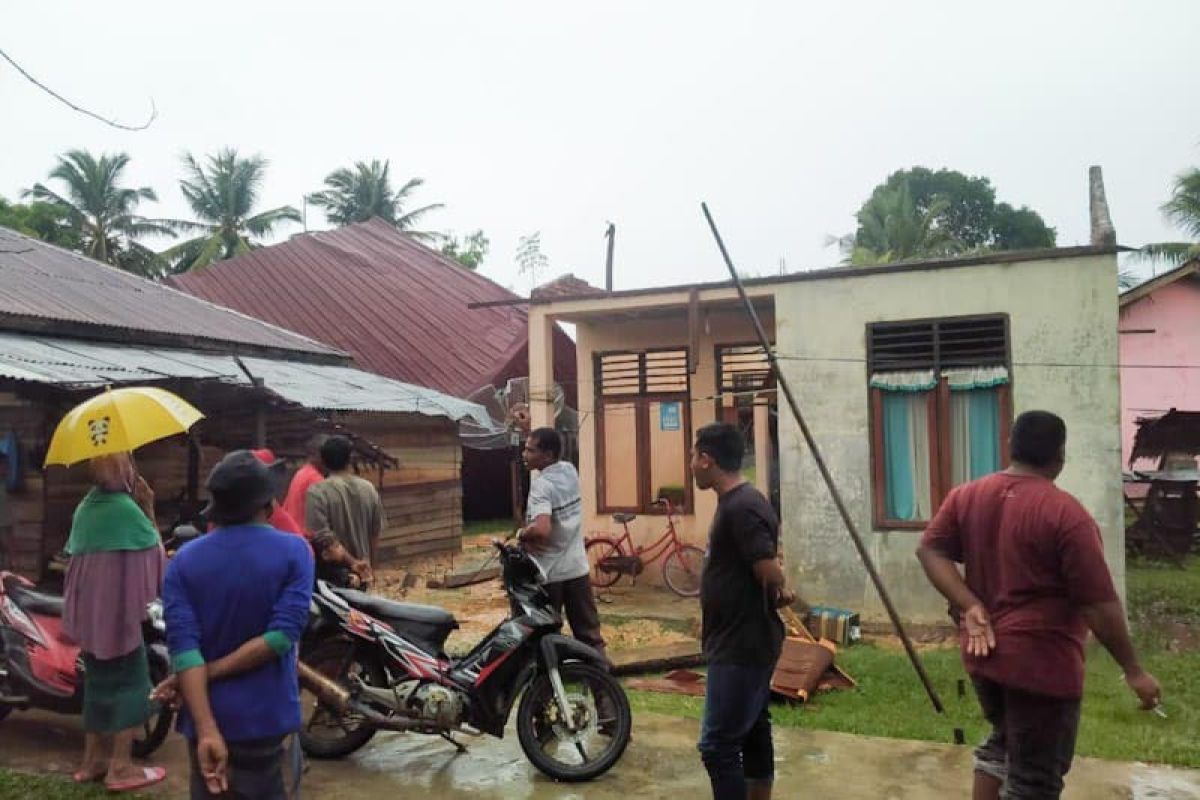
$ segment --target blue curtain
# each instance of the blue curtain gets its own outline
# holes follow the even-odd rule
[[[988,389],[976,389],[967,391],[969,432],[969,465],[970,479],[974,480],[999,470],[1001,466],[1000,441],[1000,416],[998,391],[994,388]]]
[[[886,392],[882,393],[884,459],[885,467],[885,515],[891,519],[908,520],[916,518],[916,502],[911,465],[913,459],[909,421],[909,394],[902,392]]]

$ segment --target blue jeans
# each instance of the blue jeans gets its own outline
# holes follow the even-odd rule
[[[774,755],[768,706],[772,668],[717,664],[711,664],[707,671],[705,708],[698,748],[710,779],[714,800],[745,800],[748,782],[772,782],[774,775]]]

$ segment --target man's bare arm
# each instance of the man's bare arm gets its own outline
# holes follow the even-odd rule
[[[1136,693],[1144,708],[1154,708],[1160,703],[1161,690],[1155,678],[1145,671],[1140,664],[1130,636],[1123,608],[1120,602],[1115,600],[1081,607],[1080,611],[1089,628],[1122,669],[1129,687]]]
[[[933,548],[922,545],[917,549],[917,557],[931,583],[951,604],[962,612],[968,638],[967,653],[980,658],[987,657],[996,646],[996,640],[987,611],[982,602],[972,591],[960,574],[956,563]]]
[[[778,608],[789,605],[795,601],[795,594],[786,589],[786,579],[778,559],[770,558],[753,562],[753,571],[756,578],[764,588],[773,605]]]

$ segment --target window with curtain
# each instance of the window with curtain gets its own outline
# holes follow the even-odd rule
[[[659,513],[662,509],[653,502],[663,496],[684,511],[691,511],[692,485],[688,463],[691,443],[688,350],[674,349],[596,354],[595,361],[597,436],[597,496],[601,512],[626,511],[641,513]]]
[[[877,324],[868,326],[868,352],[872,422],[872,461],[874,488],[874,516],[877,527],[919,527],[928,521],[951,488],[1000,469],[1006,462],[1006,444],[1010,419],[1007,318],[996,316]]]

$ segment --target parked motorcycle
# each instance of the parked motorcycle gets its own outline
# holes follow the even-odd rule
[[[62,596],[38,592],[30,581],[14,573],[0,571],[0,721],[14,710],[43,709],[63,714],[80,715],[83,709],[83,662],[78,646],[68,641],[62,631],[63,600]],[[143,624],[151,681],[155,685],[170,674],[170,661],[165,638],[165,625],[161,601],[155,600],[147,607],[147,619]],[[174,715],[170,708],[156,706],[153,713],[134,740],[133,753],[137,758],[145,758],[160,746],[170,732]]]
[[[447,636],[459,625],[450,613],[435,607],[400,603],[319,582],[313,597],[312,618],[301,649],[301,684],[311,700],[299,738],[307,755],[320,758],[340,758],[364,746],[379,729],[439,735],[464,750],[452,736],[457,733],[502,737],[514,702],[520,696],[516,719],[517,736],[524,753],[539,770],[560,781],[588,781],[608,771],[623,754],[631,734],[631,710],[622,686],[609,674],[605,658],[593,649],[559,633],[563,623],[543,588],[544,574],[534,560],[519,547],[496,543],[511,614],[464,657],[453,661],[443,651]]]

